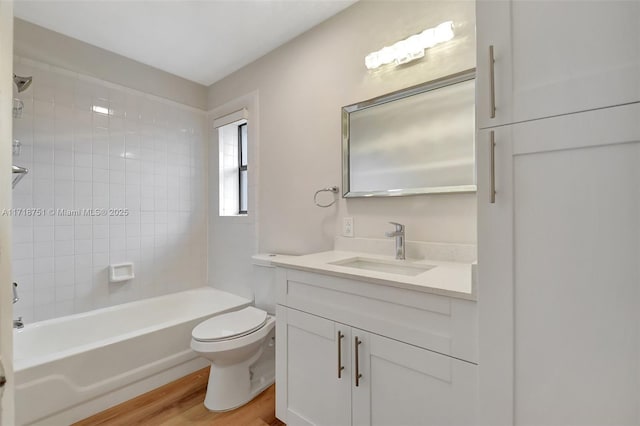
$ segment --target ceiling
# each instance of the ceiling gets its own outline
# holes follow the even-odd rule
[[[120,1],[116,0],[70,1],[43,1],[17,0],[14,4],[15,16],[35,24],[207,86],[219,80],[290,40],[352,4],[357,0],[226,0]]]

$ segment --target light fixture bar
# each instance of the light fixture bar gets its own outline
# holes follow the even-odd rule
[[[371,53],[365,57],[365,64],[368,69],[375,69],[383,65],[394,63],[398,65],[406,63],[424,56],[424,50],[432,47],[440,43],[451,40],[454,36],[453,25],[453,21],[447,21],[442,23],[435,27],[426,30],[418,34],[413,35],[390,46],[387,46],[378,51]]]

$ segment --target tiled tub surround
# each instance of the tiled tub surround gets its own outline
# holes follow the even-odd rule
[[[16,56],[14,68],[18,75],[33,75],[33,86],[17,96],[25,103],[23,117],[14,119],[14,138],[21,142],[20,156],[14,156],[14,163],[28,168],[30,172],[13,191],[13,208],[73,209],[128,209],[128,216],[67,216],[46,214],[38,217],[13,217],[13,276],[18,285],[20,300],[14,307],[16,316],[21,315],[27,323],[195,287],[206,281],[206,218],[204,112],[148,94]],[[134,261],[136,278],[129,282],[114,284],[108,282],[108,264]]]

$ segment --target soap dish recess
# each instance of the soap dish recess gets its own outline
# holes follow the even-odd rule
[[[113,283],[114,282],[121,282],[130,280],[135,277],[134,272],[134,266],[132,262],[127,263],[113,264],[109,266],[109,281]]]

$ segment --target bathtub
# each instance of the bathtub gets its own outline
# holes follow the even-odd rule
[[[205,318],[249,306],[250,300],[208,287],[204,287],[186,291],[26,325],[23,329],[14,331],[14,359],[17,424],[67,425],[174,380],[208,365],[207,361],[200,358],[190,349],[191,329]]]

